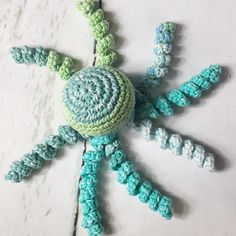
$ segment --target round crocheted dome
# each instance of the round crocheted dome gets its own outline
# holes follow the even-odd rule
[[[72,75],[65,87],[63,93],[63,101],[65,118],[70,125],[81,134],[87,136],[103,135],[112,133],[118,130],[130,118],[133,113],[135,101],[134,89],[133,86],[127,77],[122,73],[116,69],[109,67],[88,67]]]

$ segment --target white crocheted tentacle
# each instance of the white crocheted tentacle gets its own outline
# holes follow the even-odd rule
[[[198,166],[208,170],[210,171],[214,171],[214,156],[212,153],[208,153],[202,145],[196,144],[191,140],[186,138],[185,138],[179,134],[169,133],[168,132],[165,128],[161,127],[155,128],[152,127],[152,121],[147,119],[148,120],[144,120],[138,124],[136,124],[136,129],[142,132],[143,136],[147,139],[152,140],[158,143],[159,146],[163,149],[169,149],[176,155],[180,155],[186,158],[187,159],[192,159]]]

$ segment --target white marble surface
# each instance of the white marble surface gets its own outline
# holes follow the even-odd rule
[[[171,221],[166,221],[157,214],[152,212],[135,198],[128,196],[125,187],[117,183],[115,174],[109,172],[105,163],[102,169],[102,181],[100,193],[106,231],[104,235],[119,236],[140,236],[144,235],[175,236],[189,235],[194,236],[234,236],[236,232],[235,218],[236,206],[235,202],[236,196],[235,180],[236,176],[235,146],[236,130],[235,120],[236,110],[236,75],[233,71],[236,67],[236,6],[233,0],[218,1],[192,0],[166,1],[142,0],[102,0],[102,6],[111,22],[112,29],[118,37],[118,50],[122,57],[121,69],[133,79],[143,76],[145,70],[151,61],[155,27],[162,21],[172,21],[178,24],[176,43],[171,72],[161,87],[165,91],[176,86],[212,63],[218,63],[224,66],[223,82],[196,104],[183,110],[179,115],[159,121],[164,125],[207,144],[216,153],[217,171],[212,174],[196,167],[193,163],[176,157],[168,151],[161,151],[155,143],[144,141],[139,133],[132,131],[123,134],[124,145],[137,168],[143,172],[146,177],[174,197],[175,215]],[[0,0],[0,105],[1,109],[0,124],[0,174],[0,236],[66,236],[73,235],[77,205],[76,194],[83,149],[83,144],[65,148],[58,158],[40,171],[29,180],[19,184],[14,184],[4,181],[3,177],[12,161],[18,159],[35,144],[41,142],[46,135],[56,133],[58,125],[64,123],[59,101],[60,92],[64,83],[54,74],[48,72],[47,68],[14,64],[8,53],[11,46],[25,45],[50,47],[79,59],[82,66],[91,65],[93,61],[93,41],[86,22],[75,7],[73,1],[51,0],[20,1]],[[85,231],[79,225],[81,219],[80,214],[74,235],[86,236]]]

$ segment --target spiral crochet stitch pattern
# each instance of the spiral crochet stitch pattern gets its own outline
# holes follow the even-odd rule
[[[50,71],[57,72],[62,80],[66,81],[62,94],[61,102],[64,115],[68,125],[59,126],[58,135],[49,135],[43,143],[35,145],[31,152],[27,153],[18,161],[13,162],[5,178],[13,182],[20,182],[29,177],[35,170],[39,170],[45,162],[54,160],[58,152],[67,144],[74,144],[87,140],[91,145],[91,149],[83,153],[83,162],[80,175],[78,197],[80,212],[82,216],[82,226],[86,228],[89,236],[97,236],[103,233],[102,216],[99,210],[99,203],[97,197],[97,186],[99,179],[99,168],[102,161],[108,161],[110,170],[117,173],[117,181],[125,186],[130,196],[135,196],[151,210],[160,214],[163,218],[170,220],[174,214],[171,196],[164,195],[161,190],[157,189],[143,176],[137,170],[122,148],[119,139],[119,133],[122,127],[134,128],[141,132],[145,138],[156,142],[162,150],[171,150],[174,155],[181,156],[194,162],[200,167],[211,172],[215,170],[215,156],[204,147],[185,137],[159,126],[154,128],[153,124],[161,115],[166,116],[174,115],[175,107],[186,107],[190,105],[192,99],[198,99],[204,95],[204,91],[209,90],[213,85],[220,81],[222,70],[220,65],[214,64],[201,71],[198,75],[193,76],[190,80],[164,94],[152,97],[149,92],[150,87],[158,87],[161,79],[167,74],[171,59],[170,55],[174,37],[175,25],[170,22],[161,23],[157,28],[154,53],[155,57],[153,63],[147,70],[143,80],[135,88],[125,73],[114,67],[118,56],[114,50],[115,46],[114,36],[109,32],[109,24],[105,19],[105,15],[101,9],[97,9],[92,0],[82,0],[77,3],[77,8],[87,19],[95,40],[95,48],[96,54],[94,66],[89,66],[77,71],[71,58],[55,51],[39,47],[33,48],[25,46],[11,48],[11,54],[16,63],[23,64],[35,64],[39,66],[47,66]]]
[[[67,84],[64,89],[63,97],[64,111],[67,122],[77,131],[84,135],[102,135],[112,133],[118,130],[131,116],[133,112],[135,100],[133,86],[125,75],[114,68],[108,67],[89,67],[81,70],[73,75]]]

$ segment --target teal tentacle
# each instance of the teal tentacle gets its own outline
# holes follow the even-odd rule
[[[117,172],[117,176],[118,182],[127,186],[128,193],[132,196],[138,196],[141,202],[147,203],[150,209],[157,211],[165,218],[169,220],[172,216],[171,208],[172,202],[170,198],[161,194],[158,190],[154,189],[152,185],[147,181],[142,181],[140,175],[134,168],[130,161],[127,160],[127,157],[123,150],[121,149],[118,141],[115,135],[110,135],[108,136],[103,136],[91,138],[90,142],[96,150],[105,150],[106,157],[110,158],[109,159],[109,163],[110,169]]]
[[[170,133],[164,128],[159,127],[157,128],[152,127],[152,122],[149,120],[144,120],[136,125],[136,129],[141,131],[144,137],[147,139],[155,141],[163,149],[167,149],[171,150],[174,154],[178,156],[182,156],[187,159],[192,160],[197,164],[197,166],[205,169],[210,171],[214,171],[214,166],[215,158],[213,154],[207,152],[203,146],[195,143],[191,140],[183,137],[179,134]]]
[[[137,116],[141,119],[148,118],[157,119],[161,114],[165,116],[170,116],[174,114],[174,110],[175,106],[183,107],[187,106],[191,104],[190,100],[200,98],[203,94],[204,91],[210,89],[212,85],[220,81],[222,70],[220,65],[212,65],[205,69],[199,74],[194,76],[188,81],[182,84],[178,89],[174,89],[170,91],[165,94],[158,96],[151,102],[148,98],[139,104],[139,107],[136,107],[136,112]]]
[[[5,179],[14,182],[20,182],[26,177],[30,176],[33,172],[33,171],[38,169],[42,167],[45,161],[50,161],[54,159],[58,150],[62,148],[66,144],[75,144],[83,139],[81,135],[76,131],[69,126],[60,126],[58,130],[59,134],[57,135],[51,135],[46,138],[44,143],[35,145],[30,153],[25,154],[22,159],[14,162],[10,166],[10,171],[6,174]]]
[[[68,57],[64,57],[63,55],[51,50],[48,50],[41,47],[34,48],[26,47],[28,46],[25,46],[21,47],[13,47],[11,50],[11,54],[16,63],[23,64],[35,64],[39,66],[48,66],[48,67],[51,71],[55,71],[59,72],[61,79],[66,80],[70,78],[74,71],[73,64],[74,66],[73,61],[72,59]]]
[[[82,0],[78,2],[77,6],[78,8],[85,17],[88,18],[89,25],[91,28],[94,37],[96,41],[96,65],[99,66],[106,66],[104,65],[111,66],[117,59],[117,53],[113,51],[115,44],[113,35],[109,33],[109,24],[104,18],[104,14],[102,10],[100,9],[96,10],[95,5],[93,0]]]
[[[30,48],[26,46],[22,46],[24,47],[13,47],[11,50],[11,54],[16,63],[23,64],[36,64],[39,66],[45,66],[47,63],[48,51],[45,49],[41,47],[35,48]]]
[[[97,174],[99,167],[99,162],[103,159],[104,155],[104,151],[87,151],[83,156],[84,165],[81,170],[81,179],[79,183],[79,188],[80,190],[79,195],[79,199],[81,212],[83,216],[82,222],[82,226],[88,230],[88,236],[94,236],[101,235],[102,230],[102,226],[100,221],[101,219],[98,208],[98,203],[96,197]]]

